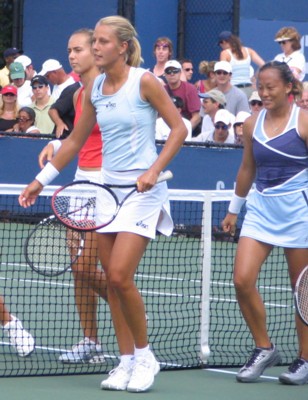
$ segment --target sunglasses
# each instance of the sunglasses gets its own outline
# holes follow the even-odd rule
[[[214,125],[215,129],[228,130],[228,125],[224,124],[217,123]]]
[[[156,50],[158,48],[169,48],[169,45],[167,43],[163,44],[164,43],[159,43],[155,45]]]
[[[32,90],[42,89],[45,85],[41,84],[40,85],[32,86]]]
[[[193,71],[193,68],[185,68],[184,70],[187,72],[192,71]]]
[[[249,103],[253,106],[256,106],[257,105],[261,107],[263,105],[262,101],[254,100],[253,100]]]
[[[13,93],[5,93],[1,95],[4,96],[12,96],[12,97],[17,95]]]
[[[17,118],[17,122],[26,122],[31,121],[31,119],[21,118]]]
[[[228,75],[229,73],[225,71],[221,70],[215,71],[215,74],[218,75]]]
[[[280,45],[284,45],[291,40],[284,40],[279,42]]]
[[[234,127],[235,128],[243,126],[243,123],[236,123],[233,125]]]
[[[165,71],[165,74],[170,75],[176,74],[180,72],[182,70],[178,69],[169,69]]]

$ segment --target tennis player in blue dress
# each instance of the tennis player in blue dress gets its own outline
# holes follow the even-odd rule
[[[51,162],[46,165],[36,178],[19,196],[20,206],[27,207],[34,203],[44,185],[49,184],[80,150],[97,121],[103,135],[103,159],[102,182],[117,184],[138,184],[138,192],[130,197],[125,203],[114,221],[108,226],[99,231],[98,238],[99,258],[106,274],[108,293],[108,299],[120,353],[120,363],[101,384],[101,389],[137,392],[144,392],[153,385],[155,375],[159,372],[160,366],[149,346],[147,334],[146,315],[143,300],[134,281],[135,272],[150,240],[155,237],[156,230],[166,234],[171,234],[173,225],[170,215],[170,209],[166,182],[155,185],[159,176],[179,150],[187,135],[187,130],[178,112],[169,96],[157,78],[150,72],[139,67],[142,60],[140,47],[135,30],[128,20],[119,16],[112,16],[101,19],[96,25],[93,37],[93,49],[96,65],[105,72],[98,76],[92,85],[86,88],[82,114],[74,129]],[[158,112],[170,127],[171,133],[162,151],[157,155],[155,143],[155,125]],[[117,192],[118,197],[126,195],[124,190]]]
[[[256,346],[249,359],[237,374],[237,381],[242,382],[252,382],[257,380],[266,368],[278,364],[280,360],[279,350],[271,341],[267,331],[265,306],[255,285],[262,265],[275,245],[283,247],[287,261],[292,288],[294,289],[297,277],[308,263],[308,113],[295,105],[291,99],[301,94],[301,83],[295,78],[287,64],[275,61],[268,63],[261,67],[258,75],[257,88],[265,108],[257,115],[250,116],[244,123],[244,148],[243,159],[237,177],[235,192],[229,206],[229,211],[222,223],[223,230],[234,234],[238,214],[254,181],[257,189],[247,198],[247,211],[242,228],[235,258],[234,281],[237,297],[241,311],[250,330]],[[281,374],[279,378],[281,383],[298,385],[308,383],[308,327],[296,316],[296,325],[299,347],[297,357],[287,371]]]

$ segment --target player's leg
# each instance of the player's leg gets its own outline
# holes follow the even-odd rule
[[[298,356],[289,367],[287,371],[281,374],[279,378],[280,382],[287,384],[299,385],[308,383],[308,326],[305,325],[296,313],[295,319],[299,345]],[[297,278],[302,270],[308,263],[308,249],[289,249],[285,249],[285,254],[288,262],[290,279],[292,288],[294,290]]]
[[[257,279],[262,265],[271,252],[272,246],[266,244],[247,237],[241,237],[239,241],[235,260],[234,277],[234,282],[237,298],[241,311],[253,337],[256,347],[250,357],[237,375],[237,380],[241,382],[251,382],[257,380],[263,372],[265,368],[276,364],[280,361],[280,357],[276,348],[272,345],[267,331],[266,320],[266,313],[263,301],[256,286]]]
[[[135,356],[134,362],[131,369],[131,376],[127,384],[127,390],[134,391],[145,391],[153,384],[155,375],[159,370],[159,366],[148,346],[146,321],[144,304],[141,296],[134,282],[134,275],[148,243],[149,239],[142,236],[127,232],[120,232],[116,236],[110,253],[108,263],[102,256],[101,261],[105,269],[106,261],[107,263],[106,271],[108,286],[108,298],[121,354],[131,355]],[[104,237],[100,243],[99,248],[105,251],[106,247]],[[126,336],[129,331],[131,336]],[[105,388],[103,382],[101,387]]]

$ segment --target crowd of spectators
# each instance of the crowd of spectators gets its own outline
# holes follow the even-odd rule
[[[217,60],[202,60],[198,66],[198,72],[205,78],[194,81],[194,68],[193,61],[187,57],[177,61],[173,54],[173,42],[167,37],[160,37],[154,42],[153,53],[156,62],[151,70],[167,91],[181,114],[188,131],[186,142],[197,142],[232,143],[241,145],[241,128],[247,117],[262,110],[263,104],[257,90],[256,83],[257,71],[252,66],[260,67],[266,62],[254,49],[244,46],[239,37],[228,31],[224,31],[219,34],[217,42],[221,49]],[[53,134],[58,138],[66,138],[72,130],[74,118],[73,95],[81,86],[78,75],[66,72],[59,60],[51,58],[45,61],[38,73],[34,67],[31,58],[15,47],[3,51],[4,66],[0,71],[0,85],[2,89],[0,100],[0,131],[14,132],[25,127],[20,122],[19,110],[24,106],[32,109],[35,117],[32,122],[30,115],[26,118],[31,125],[26,128],[44,134]],[[283,27],[276,34],[274,39],[281,47],[281,52],[272,59],[287,63],[297,79],[303,80],[305,76],[305,57],[301,51],[300,34],[294,27]],[[164,140],[168,137],[169,129],[158,116],[156,128],[156,140]],[[302,98],[293,99],[301,108],[308,108],[308,83],[304,82]],[[224,109],[222,121],[217,121],[216,113]]]

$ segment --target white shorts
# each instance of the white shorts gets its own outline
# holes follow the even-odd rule
[[[154,239],[156,235],[156,230],[169,237],[173,230],[173,222],[171,217],[170,206],[168,195],[168,188],[165,181],[154,186],[150,191],[143,193],[133,193],[124,203],[114,221],[105,227],[98,230],[99,233],[114,232],[132,232],[151,239]],[[144,171],[138,170],[123,172],[117,172],[102,170],[102,182],[110,184],[131,184],[135,183],[137,179]],[[127,193],[133,189],[113,189],[120,202],[124,198]],[[97,215],[99,215],[99,208],[103,206],[103,199],[97,198]],[[99,223],[99,216],[96,221]]]

